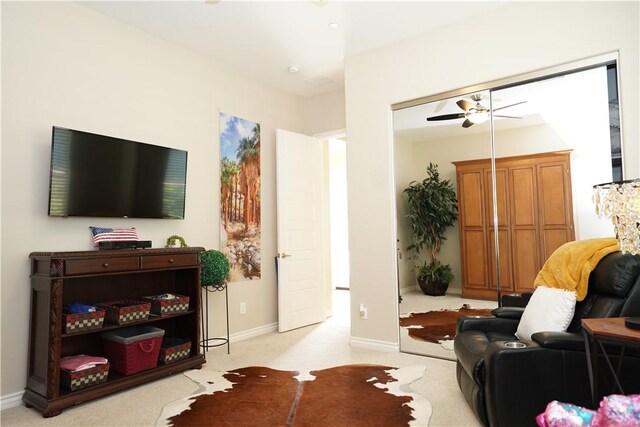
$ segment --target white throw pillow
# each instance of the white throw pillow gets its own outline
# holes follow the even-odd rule
[[[576,300],[576,292],[542,286],[538,286],[534,292],[524,311],[517,329],[516,336],[520,339],[530,340],[532,334],[539,332],[548,331],[563,332],[567,329],[574,315]]]

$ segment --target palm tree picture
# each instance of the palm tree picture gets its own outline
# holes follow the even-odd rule
[[[260,169],[260,125],[254,122],[220,112],[220,221],[221,236],[220,241],[221,251],[226,254],[232,267],[229,275],[230,281],[257,279],[261,277],[260,228]]]

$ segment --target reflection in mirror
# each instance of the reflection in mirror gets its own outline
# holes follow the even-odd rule
[[[534,279],[544,263],[554,250],[568,241],[612,236],[612,227],[607,220],[597,218],[591,199],[592,185],[612,181],[612,171],[608,83],[606,65],[596,68],[492,91],[493,104],[527,101],[508,110],[511,115],[520,119],[494,118],[494,136],[499,227],[500,281],[503,293],[521,292],[533,289]]]
[[[456,359],[452,349],[455,320],[459,315],[483,315],[482,309],[497,307],[496,292],[499,282],[503,294],[516,293],[532,289],[535,276],[552,251],[566,241],[613,235],[609,220],[597,218],[591,200],[591,189],[594,184],[620,179],[622,175],[615,65],[608,65],[481,92],[475,92],[394,111],[395,182],[397,214],[398,283],[401,297],[400,342],[401,351],[451,359]],[[412,244],[411,228],[407,220],[407,201],[402,192],[413,181],[423,181],[428,163],[437,163],[441,179],[451,180],[458,198],[459,217],[456,225],[448,230],[437,259],[451,266],[454,276],[446,295],[438,297],[424,295],[417,285],[416,270],[427,258],[424,252],[415,259],[415,253],[406,249]],[[499,252],[495,247],[490,128],[492,123],[494,132],[496,204]],[[492,110],[494,119],[469,125],[470,114]]]
[[[447,229],[440,250],[436,256],[442,265],[450,265],[454,276],[445,296],[426,296],[418,285],[417,276],[420,267],[429,261],[428,250],[423,250],[418,254],[413,250],[406,250],[413,242],[411,223],[407,217],[409,207],[404,190],[414,181],[422,182],[427,176],[427,168],[430,163],[437,164],[440,180],[449,180],[457,195],[456,180],[456,168],[453,162],[478,158],[488,158],[491,153],[489,126],[488,116],[469,118],[471,114],[483,114],[476,106],[489,99],[489,91],[477,92],[394,111],[395,184],[397,215],[397,230],[398,280],[402,301],[400,305],[401,321],[401,351],[453,359],[452,342],[444,337],[455,333],[450,329],[455,327],[455,317],[463,304],[469,304],[471,310],[497,307],[494,301],[470,301],[461,299],[461,274],[459,233],[456,225]],[[444,322],[449,324],[448,329],[436,331],[420,326],[440,325]],[[483,314],[484,312],[472,312],[464,310],[466,314]],[[425,336],[422,332],[429,334],[435,332],[437,336]],[[442,312],[443,308],[458,311]]]

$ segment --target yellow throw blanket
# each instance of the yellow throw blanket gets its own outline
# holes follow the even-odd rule
[[[594,238],[566,243],[555,250],[547,260],[534,281],[534,287],[544,286],[574,291],[577,293],[576,301],[581,301],[586,297],[588,286],[588,280],[590,273],[604,256],[620,250],[616,238]]]

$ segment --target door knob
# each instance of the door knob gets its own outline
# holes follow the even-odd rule
[[[284,253],[283,253],[279,254],[280,259],[281,258],[285,258],[293,256],[292,255]]]

